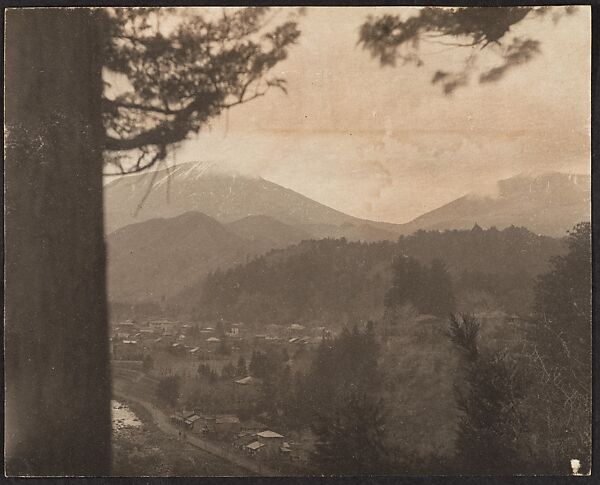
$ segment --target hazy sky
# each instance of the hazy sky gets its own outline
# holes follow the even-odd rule
[[[349,214],[370,219],[402,223],[471,191],[493,192],[495,181],[522,172],[564,171],[578,173],[590,173],[590,9],[585,7],[555,24],[551,19],[527,19],[514,27],[514,35],[528,36],[541,41],[541,55],[524,65],[516,67],[497,83],[479,84],[475,80],[449,97],[429,82],[436,69],[454,70],[471,53],[470,48],[429,45],[423,58],[425,65],[419,68],[408,64],[384,68],[357,44],[359,27],[368,14],[378,14],[379,8],[330,8],[310,7],[300,21],[302,36],[286,61],[277,66],[276,73],[288,80],[288,95],[275,91],[249,104],[232,109],[195,138],[184,143],[172,153],[171,162],[203,161],[244,174],[261,176]],[[497,58],[490,53],[480,52],[483,63]],[[405,16],[416,10],[400,8]]]

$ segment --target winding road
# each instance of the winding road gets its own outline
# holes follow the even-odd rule
[[[215,455],[236,465],[250,472],[254,475],[267,476],[281,476],[282,473],[264,464],[257,460],[253,460],[237,453],[227,450],[216,444],[203,439],[196,435],[189,432],[184,435],[187,442],[192,445],[202,450]],[[152,417],[153,421],[162,432],[178,437],[181,429],[171,423],[169,417],[161,410],[152,403],[137,396],[131,396],[125,389],[133,383],[118,377],[114,379],[113,394],[116,399],[120,399],[132,401],[145,408]]]

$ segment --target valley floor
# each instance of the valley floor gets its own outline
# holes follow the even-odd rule
[[[113,438],[113,475],[120,476],[245,476],[258,474],[265,476],[278,474],[260,463],[251,461],[222,449],[216,445],[189,434],[182,436],[179,429],[171,424],[167,415],[153,404],[136,393],[127,392],[133,382],[116,377],[114,381],[113,395],[133,410],[143,424],[139,427],[129,427],[115,432]]]

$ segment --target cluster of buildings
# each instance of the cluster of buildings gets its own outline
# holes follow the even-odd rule
[[[271,324],[265,327],[265,333],[258,334],[254,335],[253,342],[253,346],[258,349],[265,349],[273,346],[273,345],[286,347],[291,351],[303,346],[314,347],[318,346],[322,340],[327,339],[332,337],[332,332],[324,327],[308,328],[300,324],[282,325]]]
[[[130,320],[113,324],[110,332],[111,355],[114,360],[141,360],[143,356],[155,350],[168,350],[175,354],[180,354],[195,358],[203,351],[212,352],[225,338],[231,343],[241,340],[239,328],[244,324],[239,323],[221,327],[215,326],[211,327],[162,319],[148,321],[143,324]]]
[[[236,415],[207,415],[194,411],[183,411],[171,415],[170,419],[172,423],[190,432],[209,436],[216,439],[229,441],[232,446],[250,456],[267,459],[280,458],[284,456],[293,461],[307,461],[310,452],[305,445],[288,441],[283,435],[267,428],[260,423],[252,420],[241,422]]]
[[[115,323],[111,326],[110,339],[111,357],[115,360],[142,360],[144,356],[155,350],[166,350],[176,355],[183,356],[193,359],[199,359],[202,355],[217,352],[225,343],[233,349],[245,347],[260,348],[275,344],[293,347],[305,345],[317,345],[324,339],[331,337],[331,332],[324,327],[308,328],[299,324],[265,326],[265,333],[254,333],[242,323],[217,322],[187,323],[161,319],[150,320],[142,324],[131,320]]]

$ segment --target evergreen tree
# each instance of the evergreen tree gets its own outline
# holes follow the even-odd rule
[[[517,363],[504,354],[488,350],[484,351],[478,347],[478,337],[480,325],[474,317],[465,315],[459,318],[451,315],[449,337],[464,357],[459,380],[455,385],[457,408],[461,412],[456,442],[456,466],[462,473],[485,474],[501,474],[518,471],[526,472],[523,440],[527,426],[520,405],[525,396],[525,383]]]
[[[6,263],[6,407],[11,419],[5,421],[12,444],[7,449],[7,469],[14,475],[107,475],[110,470],[110,384],[105,269],[106,251],[103,231],[102,170],[108,165],[106,173],[133,173],[165,161],[169,146],[182,141],[229,108],[265,95],[270,88],[286,89],[282,78],[269,75],[275,66],[286,58],[288,49],[299,37],[295,21],[276,22],[263,7],[233,10],[221,16],[205,16],[192,12],[173,16],[168,29],[160,19],[162,9],[144,8],[12,9],[6,17],[6,174],[6,248],[13,256]],[[106,72],[119,77],[121,90],[107,89]],[[63,406],[63,397],[73,396],[70,406]],[[25,289],[39,288],[34,299]],[[61,281],[47,285],[59,275]]]
[[[569,233],[567,254],[552,258],[550,271],[540,276],[536,284],[535,305],[538,315],[538,325],[534,328],[536,339],[544,347],[543,352],[555,361],[560,361],[560,365],[568,369],[574,378],[589,387],[591,376],[591,302],[592,298],[591,273],[591,224],[582,223],[575,226]]]
[[[387,452],[383,445],[384,439],[384,426],[385,422],[382,401],[373,399],[370,395],[353,391],[347,396],[345,401],[339,404],[331,414],[319,416],[315,429],[318,439],[315,449],[314,459],[322,473],[331,474],[356,475],[379,474],[386,473],[388,465],[387,458]]]
[[[541,468],[557,474],[569,473],[569,459],[576,458],[580,460],[583,474],[591,467],[592,411],[591,393],[592,389],[591,362],[592,353],[591,334],[592,319],[591,308],[592,291],[591,280],[591,227],[589,223],[582,223],[575,226],[569,234],[567,254],[552,259],[550,271],[538,278],[536,290],[536,317],[532,325],[528,325],[530,345],[528,364],[530,372],[534,377],[528,403],[531,421],[539,437],[535,452]]]
[[[455,301],[451,277],[444,263],[438,259],[433,259],[429,268],[411,257],[402,256],[395,258],[392,264],[392,285],[386,293],[384,302],[387,311],[411,303],[421,314],[432,314],[438,316],[446,316],[455,310]]]
[[[313,420],[312,427],[318,438],[318,442],[313,459],[320,469],[327,473],[344,474],[362,474],[380,472],[385,469],[386,453],[383,445],[384,419],[382,402],[378,396],[381,388],[381,376],[377,365],[378,347],[372,327],[361,333],[355,326],[352,330],[345,328],[338,338],[322,342],[317,351],[307,382],[308,393],[307,400]]]
[[[6,421],[5,474],[12,476],[56,476],[107,475],[110,471],[111,445],[111,392],[105,276],[105,241],[103,231],[102,177],[104,136],[102,124],[102,52],[105,36],[102,16],[96,8],[13,8],[5,10],[5,104],[4,108],[5,138],[4,167],[5,237],[3,247],[6,251],[4,297],[5,307],[4,360]]]
[[[263,379],[268,376],[273,375],[277,367],[277,363],[271,354],[266,354],[260,351],[253,351],[252,357],[249,366],[249,370],[251,375],[255,377]]]
[[[401,256],[394,259],[392,263],[392,270],[393,274],[392,285],[385,295],[385,306],[389,308],[399,306],[410,302],[420,309],[423,299],[422,291],[423,285],[423,270],[421,264],[413,258],[405,256]]]

